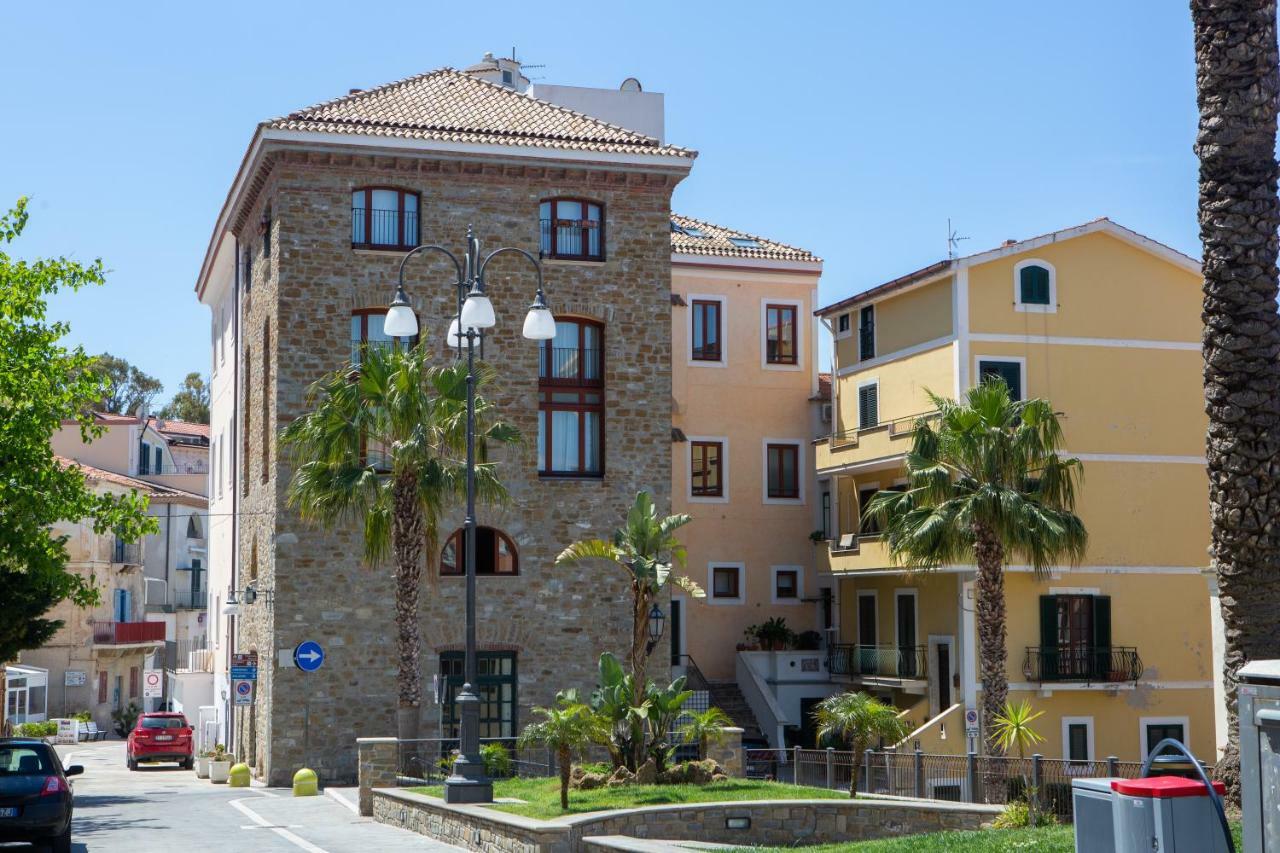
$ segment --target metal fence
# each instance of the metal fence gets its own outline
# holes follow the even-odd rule
[[[453,760],[459,748],[459,738],[427,738],[411,740],[400,740],[397,744],[397,785],[410,787],[440,783],[451,774]],[[492,778],[537,778],[557,775],[559,771],[555,757],[549,749],[539,746],[520,746],[515,738],[481,739],[482,753],[486,754],[486,770]]]
[[[857,769],[857,790],[865,793],[1000,805],[1034,799],[1041,810],[1054,814],[1060,822],[1073,820],[1071,785],[1072,779],[1107,777],[1136,778],[1141,771],[1141,762],[1124,762],[1112,757],[1102,761],[1071,761],[1034,756],[1027,758],[997,756],[928,754],[921,752],[865,751]],[[770,778],[813,787],[848,790],[853,772],[854,753],[840,750],[810,750],[794,748],[786,750],[746,750],[746,769],[749,778]]]

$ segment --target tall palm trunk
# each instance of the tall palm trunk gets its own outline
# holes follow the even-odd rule
[[[648,614],[650,606],[650,595],[637,585],[633,587],[633,614],[632,625],[633,631],[628,658],[628,663],[637,691],[637,702],[642,701],[644,686],[646,682],[648,627]]]
[[[1007,700],[1008,688],[1007,671],[1006,620],[1003,568],[1004,553],[1002,545],[992,530],[984,525],[976,525],[974,533],[977,569],[975,609],[979,639],[979,665],[983,693],[982,710],[982,729],[985,735],[986,752],[999,756],[1003,751],[994,737],[996,716],[1000,714]]]
[[[560,747],[557,752],[560,775],[560,799],[562,811],[568,811],[568,793],[570,784],[572,755],[571,751],[566,747]]]
[[[400,740],[412,740],[418,737],[421,694],[420,637],[418,608],[425,534],[423,516],[415,477],[410,472],[399,475],[393,487],[392,546],[396,562],[396,640],[398,663],[397,731]]]
[[[1280,318],[1277,314],[1277,229],[1280,225],[1275,155],[1278,70],[1275,3],[1252,0],[1192,0],[1200,118],[1196,149],[1200,159],[1199,217],[1203,254],[1204,383],[1209,424],[1206,450],[1211,521],[1210,562],[1217,576],[1225,639],[1224,675],[1227,695],[1228,741],[1218,772],[1238,802],[1238,738],[1236,714],[1236,671],[1249,660],[1280,657],[1280,634],[1275,629],[1280,591],[1280,483],[1274,471],[1275,460],[1280,457]]]

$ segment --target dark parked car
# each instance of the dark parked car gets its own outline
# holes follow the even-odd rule
[[[73,765],[64,769],[54,749],[41,740],[32,738],[0,738],[0,842],[22,841],[51,846],[53,853],[69,853],[71,844],[71,825],[73,805],[72,789],[66,778],[83,773],[83,766]]]

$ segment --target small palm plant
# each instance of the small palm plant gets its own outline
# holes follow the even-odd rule
[[[577,691],[571,690],[558,692],[556,705],[549,708],[537,707],[533,712],[543,718],[525,727],[518,741],[521,747],[537,743],[543,745],[556,754],[560,776],[560,798],[562,811],[568,811],[568,795],[573,757],[581,753],[588,745],[599,741],[602,737],[599,720],[589,707],[578,700]]]
[[[1004,754],[1016,747],[1021,764],[1025,764],[1026,750],[1045,740],[1032,726],[1032,723],[1044,715],[1044,711],[1034,711],[1029,701],[1025,699],[1016,705],[1007,700],[1000,713],[995,716],[992,731],[993,738]],[[1023,787],[1027,794],[1030,825],[1037,825],[1039,807],[1038,792],[1023,773]]]
[[[909,732],[908,724],[898,716],[898,710],[863,692],[849,692],[828,697],[816,705],[814,714],[818,727],[817,736],[820,741],[831,740],[848,742],[852,750],[850,797],[856,796],[857,781],[863,754],[873,741],[889,741],[895,743],[906,737]]]
[[[627,666],[637,686],[646,684],[645,668],[651,648],[648,634],[649,614],[658,596],[669,583],[674,583],[696,598],[706,597],[704,591],[689,578],[673,573],[673,563],[683,567],[686,550],[675,536],[675,531],[692,521],[687,513],[660,517],[650,494],[643,491],[638,493],[622,528],[615,531],[612,540],[592,539],[572,543],[556,559],[556,565],[568,565],[589,560],[611,561],[628,574],[632,593],[632,634]]]
[[[734,725],[734,721],[721,709],[713,706],[704,711],[688,714],[679,732],[685,743],[697,743],[699,752],[699,758],[704,759],[708,757],[709,746],[723,741],[725,737],[725,729]]]

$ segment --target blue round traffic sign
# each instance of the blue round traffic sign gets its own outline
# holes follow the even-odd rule
[[[323,663],[325,656],[322,648],[316,641],[305,641],[297,645],[294,651],[294,661],[297,668],[306,672],[313,672],[319,669]]]

